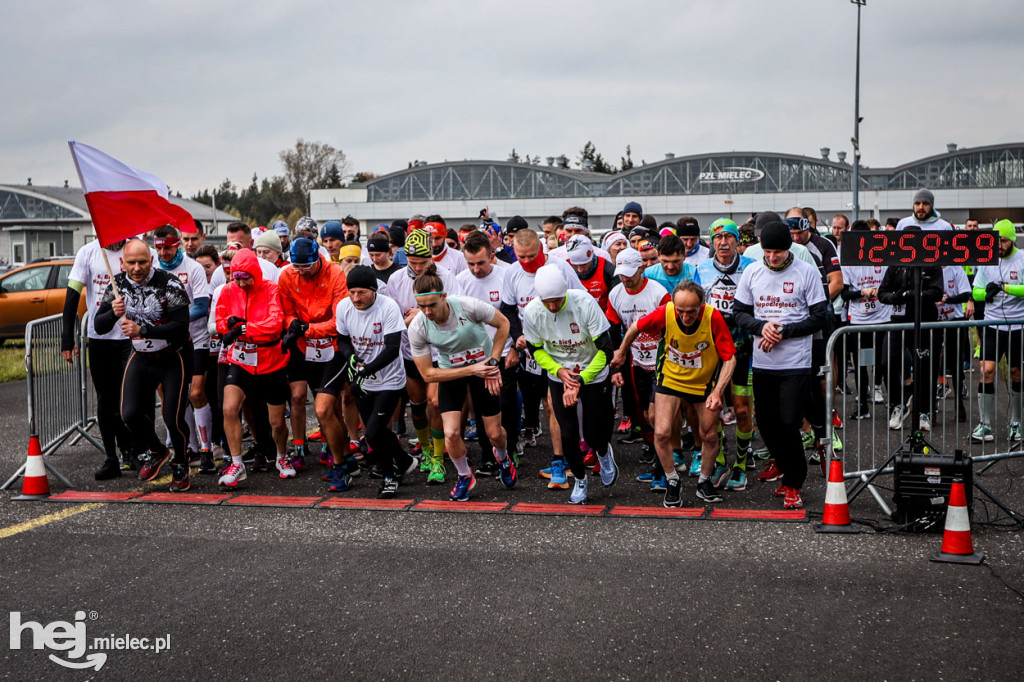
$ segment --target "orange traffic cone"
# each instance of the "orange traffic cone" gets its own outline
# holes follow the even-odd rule
[[[24,471],[22,494],[13,500],[27,500],[44,499],[49,497],[50,493],[45,464],[42,456],[40,443],[38,435],[31,435],[29,444],[27,460]]]
[[[850,515],[843,475],[843,465],[840,459],[833,457],[830,461],[822,523],[817,525],[815,531],[821,533],[860,533],[860,527],[852,523]]]
[[[964,487],[962,479],[955,479],[952,483],[941,550],[931,557],[931,561],[940,562],[979,565],[985,559],[985,554],[974,552],[972,537]]]

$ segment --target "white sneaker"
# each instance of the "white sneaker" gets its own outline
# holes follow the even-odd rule
[[[240,482],[247,479],[246,469],[244,464],[239,464],[232,463],[228,467],[218,481],[218,485],[230,487],[234,487]]]
[[[920,413],[920,431],[930,431],[931,427],[930,416],[926,413]]]
[[[873,399],[876,404],[881,404],[885,402],[882,392],[881,386],[874,386],[874,392]]]
[[[607,454],[603,456],[598,456],[600,467],[600,476],[602,484],[607,488],[616,482],[618,474],[618,469],[615,463],[611,444],[609,444],[607,450]]]
[[[892,430],[900,430],[906,417],[906,411],[903,405],[898,405],[893,408],[889,422],[889,428]]]
[[[296,477],[296,471],[290,459],[286,456],[277,456],[276,467],[279,472],[279,477],[284,479]]]
[[[587,500],[588,479],[586,476],[576,479],[573,490],[570,496],[569,504],[585,504]],[[602,465],[602,477],[603,475],[603,463]]]

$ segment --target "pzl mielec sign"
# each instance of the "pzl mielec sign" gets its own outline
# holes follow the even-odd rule
[[[731,167],[718,171],[708,171],[700,172],[699,177],[699,182],[714,183],[743,182],[753,182],[761,179],[765,177],[765,173],[757,169],[745,167]]]

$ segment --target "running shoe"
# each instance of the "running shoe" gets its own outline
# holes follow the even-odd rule
[[[768,448],[766,446],[754,450],[753,454],[755,458],[763,461],[771,459],[771,454]]]
[[[833,431],[832,436],[832,448],[834,452],[841,452],[843,449],[843,441],[835,431]]]
[[[650,484],[654,481],[654,476],[653,472],[647,472],[636,475],[636,480],[642,483]]]
[[[535,447],[537,444],[537,430],[530,427],[524,427],[521,432],[520,443],[525,447]]]
[[[623,417],[620,423],[616,429],[616,433],[620,435],[629,433],[631,429],[631,419],[628,417]]]
[[[971,434],[971,440],[978,442],[993,442],[995,439],[992,429],[988,424],[981,422],[974,429]]]
[[[789,486],[786,491],[783,505],[785,509],[801,509],[804,505],[802,499],[801,490]]]
[[[593,470],[598,464],[598,459],[596,454],[592,449],[584,455],[584,464],[585,468]]]
[[[239,482],[247,479],[247,473],[244,464],[236,464],[232,461],[218,481],[218,485],[235,488]]]
[[[766,469],[758,475],[758,480],[764,482],[770,482],[778,480],[782,478],[782,472],[777,467],[774,459],[770,459],[767,464]]]
[[[198,467],[201,462],[199,453],[195,451],[190,448],[187,449],[186,457],[189,467]]]
[[[574,487],[569,500],[570,504],[584,504],[587,502],[588,480],[585,476],[576,480]]]
[[[120,471],[126,471],[135,469],[137,467],[134,462],[131,453],[126,451],[121,451],[119,454]]]
[[[351,486],[351,477],[346,470],[345,465],[332,465],[325,476],[328,483],[328,492],[345,492],[349,490]]]
[[[200,463],[198,473],[205,475],[213,475],[216,471],[216,466],[214,462],[212,452],[208,449],[201,449],[200,454]]]
[[[600,467],[600,477],[602,484],[606,487],[610,487],[616,482],[618,475],[618,469],[615,463],[613,449],[609,442],[605,456],[598,456]]]
[[[734,410],[730,408],[725,408],[722,412],[720,418],[723,425],[734,425],[736,422],[736,415]]]
[[[892,430],[900,430],[907,415],[907,412],[903,405],[896,405],[893,409],[889,421],[889,428]]]
[[[746,489],[747,483],[747,479],[746,472],[738,467],[734,467],[730,477],[726,485],[726,489],[732,491],[741,491]]]
[[[445,482],[445,469],[443,456],[437,456],[431,458],[426,484],[430,485],[443,485]]]
[[[190,489],[191,483],[191,470],[188,464],[172,464],[170,468],[172,472],[172,482],[169,488],[171,492],[184,492]]]
[[[250,467],[253,472],[266,472],[270,470],[270,465],[264,454],[257,452],[254,457],[254,459]]]
[[[306,434],[305,440],[310,441],[322,441],[322,434],[321,429],[317,429]]]
[[[397,476],[400,482],[406,477],[416,472],[419,467],[419,460],[414,457],[410,457],[410,462],[404,470],[399,470]]]
[[[676,449],[673,453],[673,463],[674,467],[677,471],[681,473],[687,470],[687,466],[685,458],[683,453]]]
[[[493,477],[499,474],[500,467],[497,461],[492,460],[492,461],[481,463],[473,472],[475,476],[484,477]]]
[[[171,456],[171,450],[165,450],[161,453],[155,453],[152,451],[148,451],[139,456],[140,463],[140,467],[138,475],[139,480],[146,481],[151,481],[157,477],[162,466],[168,461]]]
[[[394,498],[397,493],[399,485],[398,479],[390,476],[385,476],[378,493],[379,497],[384,498]]]
[[[1022,430],[1020,422],[1011,422],[1008,431],[1009,442],[1013,443],[1022,442]]]
[[[564,459],[557,459],[552,461],[550,469],[550,478],[548,485],[548,489],[568,489],[568,485],[566,473],[566,464]]]
[[[697,498],[710,503],[714,503],[721,502],[723,499],[721,495],[712,484],[711,479],[698,483],[696,494]]]
[[[688,473],[689,477],[695,477],[700,476],[702,455],[701,451],[694,451],[692,455],[691,464]]]
[[[478,436],[477,431],[477,426],[475,420],[471,419],[468,423],[466,429],[464,437],[464,441],[476,441]]]
[[[920,431],[931,431],[931,421],[930,416],[926,413],[921,413],[919,417],[920,425]]]
[[[660,492],[666,490],[667,483],[667,479],[665,476],[655,477],[652,476],[650,483],[650,492]]]
[[[283,479],[294,478],[297,473],[295,468],[290,460],[287,456],[280,456],[276,458],[275,466],[279,473],[279,477]]]
[[[881,386],[875,385],[873,393],[873,397],[874,403],[879,404],[884,404],[885,400],[883,395]]]
[[[345,466],[349,474],[353,478],[361,476],[362,469],[357,461],[352,457],[348,457],[345,461]]]
[[[470,492],[476,486],[476,478],[471,474],[466,476],[460,475],[457,477],[457,481],[449,496],[450,500],[461,502],[468,501]]]
[[[363,454],[363,450],[361,448],[360,441],[356,440],[350,440],[349,449],[349,454],[353,455],[359,460]]]
[[[809,431],[805,432],[801,431],[801,437],[802,445],[804,450],[810,449],[814,446],[815,440],[814,436],[813,431]]]
[[[640,464],[645,465],[653,464],[656,456],[656,453],[653,447],[645,442],[641,444],[640,456],[638,460]]]
[[[773,493],[774,496],[779,497],[785,497],[788,487],[784,484],[780,483],[780,484]]]
[[[643,438],[642,431],[639,426],[633,426],[628,433],[619,439],[619,442],[623,444],[634,444],[643,442]]]
[[[855,411],[848,415],[848,419],[859,421],[871,418],[871,412],[868,408],[864,407],[858,407]]]
[[[327,443],[324,443],[319,454],[319,462],[321,466],[329,467],[333,466],[333,456]]]
[[[811,453],[808,457],[808,463],[814,465],[818,465],[822,461],[823,455],[823,449],[820,443],[816,443]]]
[[[837,411],[834,408],[832,411],[832,425],[834,429],[843,429],[843,421]]]
[[[518,472],[516,466],[511,457],[507,457],[505,461],[500,463],[498,477],[506,489],[511,489],[515,486],[518,479]]]
[[[731,472],[730,468],[728,466],[716,463],[714,471],[710,480],[711,480],[713,487],[718,488],[722,488],[729,479]]]
[[[663,501],[663,506],[667,508],[681,507],[681,500],[680,496],[681,486],[681,478],[677,477],[676,478],[668,480]]]
[[[297,472],[303,471],[306,467],[305,461],[308,454],[308,450],[305,444],[295,446],[290,459],[292,466]],[[329,451],[328,452],[328,456],[330,456]]]
[[[551,466],[544,468],[539,470],[539,475],[541,478],[550,479],[552,472],[552,468]]]

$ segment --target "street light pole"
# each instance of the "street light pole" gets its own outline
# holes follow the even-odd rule
[[[857,5],[856,65],[855,86],[855,110],[854,133],[852,140],[854,159],[852,196],[853,202],[853,220],[859,220],[859,189],[860,159],[861,155],[859,143],[859,124],[861,119],[859,114],[860,82],[860,60],[861,10],[868,0],[850,0],[851,3]]]

